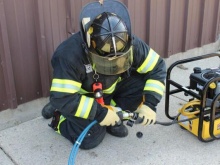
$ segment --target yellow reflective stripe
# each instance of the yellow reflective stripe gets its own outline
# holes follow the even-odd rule
[[[75,93],[79,91],[81,87],[81,83],[71,80],[63,79],[54,79],[53,78],[51,87],[50,91],[62,92],[69,93]]]
[[[93,92],[89,92],[81,88],[79,92],[81,94],[86,94],[91,93]]]
[[[75,115],[76,117],[80,117],[86,119],[87,119],[91,110],[94,100],[94,98],[90,98],[82,95],[81,98],[78,108]]]
[[[114,84],[110,87],[104,90],[103,89],[103,93],[110,94],[115,90],[116,85],[120,80],[121,82],[121,77],[119,77]]]
[[[55,131],[60,134],[61,134],[60,131],[60,125],[66,118],[65,117],[61,115],[60,118],[57,128],[59,130]]]
[[[150,79],[152,80],[147,80],[147,81],[144,88],[145,92],[146,90],[150,91],[153,91],[161,95],[163,95],[165,88],[164,84],[157,80],[154,80]]]
[[[143,63],[137,70],[139,73],[146,73],[154,69],[155,66],[159,58],[159,55],[152,49],[150,49],[150,50],[147,57]]]
[[[112,99],[111,98],[110,105],[112,106],[116,106],[116,102]]]

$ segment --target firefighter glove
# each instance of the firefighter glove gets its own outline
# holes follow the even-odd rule
[[[106,107],[108,109],[107,112],[106,116],[104,118],[99,124],[102,126],[114,126],[115,124],[120,122],[120,119],[117,113],[118,112],[118,108],[116,107],[103,105],[103,107]]]
[[[138,109],[134,112],[137,112],[139,114],[139,118],[143,118],[142,119],[140,124],[143,125],[147,126],[148,125],[154,124],[156,121],[156,112],[152,110],[152,109],[147,106],[143,104],[142,105],[138,107]]]

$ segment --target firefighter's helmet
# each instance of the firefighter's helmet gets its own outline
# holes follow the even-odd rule
[[[99,73],[107,75],[112,75],[119,74],[124,72],[130,68],[133,61],[133,51],[132,46],[130,21],[128,13],[126,8],[120,2],[110,1],[114,3],[110,3],[109,1],[104,1],[104,4],[98,5],[97,3],[88,5],[81,14],[81,18],[82,24],[81,32],[83,33],[83,39],[85,42],[88,55],[93,67],[93,69]],[[97,11],[92,14],[87,16],[86,11]],[[106,5],[104,12],[101,12]],[[115,3],[116,7],[112,6]],[[96,12],[98,15],[94,16]]]
[[[126,26],[122,19],[116,15],[112,13],[109,13],[105,12],[96,17],[91,26],[92,31],[91,38],[91,46],[96,52],[102,56],[109,56],[117,54],[119,52],[123,52],[128,44],[128,39],[129,41],[127,28]]]

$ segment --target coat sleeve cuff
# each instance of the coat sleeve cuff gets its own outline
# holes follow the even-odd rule
[[[159,101],[158,99],[157,99],[153,96],[149,94],[145,94],[145,100],[144,104],[150,107],[150,108],[156,112],[156,106],[158,105]]]
[[[101,122],[105,117],[107,113],[108,109],[104,107],[103,107],[100,105],[98,105],[95,117],[94,119],[98,121],[96,122]]]

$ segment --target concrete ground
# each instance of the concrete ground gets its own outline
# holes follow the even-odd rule
[[[144,127],[136,124],[132,127],[128,127],[129,135],[125,138],[117,138],[107,134],[102,143],[96,148],[89,150],[83,150],[79,149],[75,162],[76,165],[137,165],[181,165],[185,164],[190,165],[205,165],[209,164],[216,165],[220,165],[220,158],[219,153],[220,144],[218,140],[212,142],[206,143],[199,141],[197,137],[193,135],[189,132],[180,128],[179,124],[168,126],[156,125]],[[19,106],[17,109],[11,110],[10,109],[0,112],[0,165],[63,165],[68,164],[69,155],[73,146],[69,141],[54,132],[48,125],[51,121],[44,119],[41,115],[41,108],[48,102],[48,98],[42,98]],[[203,69],[210,67],[219,67],[220,62],[218,57],[185,64],[177,67],[173,70],[171,78],[183,85],[189,85],[189,76],[195,66],[199,66]],[[173,62],[180,59],[213,52],[219,48],[219,43],[214,43],[211,48],[205,46],[196,50],[188,51],[182,55],[172,56],[166,60],[168,66]],[[171,95],[170,112],[175,115],[182,104],[186,103],[187,98],[181,94]],[[166,122],[170,121],[166,116],[164,110],[165,99],[163,98],[157,109],[157,120]],[[143,138],[137,138],[135,134],[140,130],[143,134]]]

